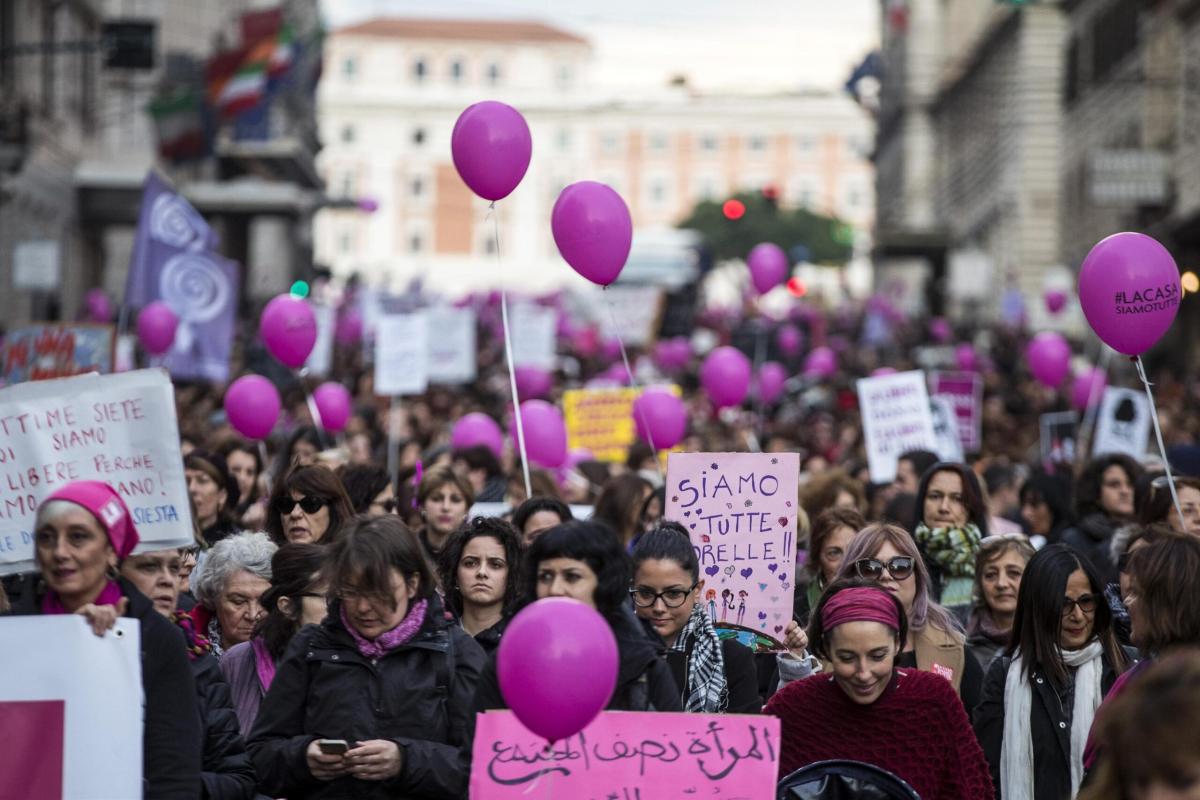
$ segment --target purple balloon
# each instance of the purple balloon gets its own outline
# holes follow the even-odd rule
[[[95,288],[88,291],[85,296],[85,305],[89,321],[97,323],[109,322],[112,318],[113,314],[111,302],[106,292],[102,289]]]
[[[379,206],[378,201],[373,198],[367,197],[358,199],[357,204],[357,209],[365,213],[373,213],[378,210]]]
[[[680,336],[660,341],[656,343],[654,351],[654,359],[661,369],[668,371],[677,371],[686,368],[692,357],[692,349],[690,341],[685,337]]]
[[[321,425],[325,430],[335,433],[343,431],[352,413],[352,397],[346,387],[339,383],[333,381],[320,384],[313,393],[313,399],[319,413]]]
[[[1043,332],[1036,335],[1027,347],[1026,353],[1031,372],[1038,381],[1049,388],[1054,388],[1061,384],[1069,369],[1071,353],[1070,346],[1060,334],[1052,332]]]
[[[715,349],[707,356],[701,367],[700,375],[701,383],[713,404],[717,408],[741,405],[749,391],[752,369],[749,359],[737,349],[729,346],[723,346]]]
[[[508,196],[524,178],[531,159],[532,145],[530,130],[523,116],[514,107],[495,101],[483,101],[470,106],[461,113],[452,131],[451,146],[453,162],[461,178],[474,193],[487,200],[496,201]]]
[[[545,399],[550,393],[553,383],[553,378],[549,372],[539,367],[530,365],[520,365],[515,367],[515,379],[518,395],[521,400],[532,399]]]
[[[1044,301],[1049,312],[1053,314],[1057,314],[1062,311],[1066,304],[1068,298],[1067,293],[1061,290],[1047,290],[1044,294]]]
[[[947,343],[953,336],[953,330],[950,324],[945,318],[939,317],[930,320],[929,331],[934,340],[939,343]]]
[[[790,270],[790,264],[787,256],[781,248],[771,243],[761,243],[753,248],[748,255],[747,262],[751,275],[753,285],[759,294],[764,294],[784,283]]]
[[[618,362],[612,364],[596,377],[602,380],[620,386],[625,386],[630,385],[629,375],[625,368],[623,363]]]
[[[797,327],[790,324],[781,326],[776,335],[776,342],[781,352],[788,358],[793,358],[799,354],[803,345],[803,335]]]
[[[552,210],[551,225],[553,236],[561,255],[574,270],[588,280],[603,287],[616,281],[628,258],[632,241],[632,223],[629,210],[625,202],[617,192],[607,185],[592,181],[582,181],[570,185],[562,190]]]
[[[503,450],[503,434],[499,426],[491,417],[479,412],[473,412],[465,415],[456,422],[453,429],[451,442],[453,449],[459,450],[477,446],[487,447],[498,458],[502,457]]]
[[[638,437],[647,442],[656,450],[671,449],[685,437],[687,422],[687,413],[683,401],[668,390],[657,387],[652,387],[645,390],[633,405],[633,418]]]
[[[621,342],[614,337],[604,338],[600,345],[600,355],[603,360],[611,362],[617,361],[621,359]]]
[[[363,333],[363,320],[360,312],[355,306],[343,310],[336,323],[334,335],[336,343],[341,346],[347,347],[352,346],[361,341]]]
[[[556,468],[565,462],[567,454],[567,439],[565,423],[561,414],[555,406],[543,400],[528,400],[521,403],[520,411],[525,443],[526,454],[530,463],[550,469]],[[520,448],[515,424],[512,434],[513,442]]]
[[[804,376],[811,378],[819,378],[826,379],[834,376],[838,370],[837,356],[831,348],[822,346],[812,350],[804,361]]]
[[[146,352],[156,357],[170,350],[174,342],[179,319],[166,302],[158,300],[150,303],[138,313],[136,327],[139,340]]]
[[[978,356],[974,348],[971,344],[965,343],[958,345],[955,349],[955,362],[959,370],[967,372],[977,371],[979,367],[979,361]]]
[[[1073,406],[1077,409],[1082,411],[1092,406],[1098,405],[1102,397],[1107,384],[1105,372],[1096,366],[1085,370],[1076,376],[1073,382],[1071,397]]]
[[[286,366],[296,368],[303,365],[314,347],[317,336],[317,327],[314,313],[308,303],[289,294],[282,294],[269,301],[263,311],[259,328],[260,336],[269,353]]]
[[[1107,237],[1093,247],[1081,266],[1079,276],[1079,300],[1089,324],[1100,338],[1113,349],[1128,356],[1139,356],[1156,343],[1170,327],[1178,311],[1182,293],[1178,268],[1171,254],[1155,239],[1139,233],[1125,232]]]
[[[758,392],[761,402],[767,405],[773,404],[783,393],[788,375],[786,368],[777,362],[768,361],[762,364],[758,376]]]
[[[277,388],[267,379],[259,375],[246,375],[235,380],[226,391],[224,399],[224,407],[229,423],[242,435],[253,440],[260,440],[265,438],[272,432],[281,411],[281,401]]]
[[[497,671],[501,693],[506,703],[525,727],[535,734],[552,742],[572,737],[587,726],[609,702],[616,684],[618,665],[618,648],[611,629],[599,612],[580,602],[566,597],[548,597],[532,604],[516,615],[506,629],[497,653]]]

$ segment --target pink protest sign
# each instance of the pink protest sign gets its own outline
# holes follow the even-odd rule
[[[982,376],[972,372],[934,372],[931,377],[930,394],[935,397],[946,397],[954,410],[960,441],[965,452],[979,449],[981,445],[981,435],[983,388]]]
[[[783,634],[792,614],[796,543],[799,455],[795,453],[671,453],[668,464],[666,518],[680,523],[688,530],[700,563],[703,586],[701,600],[723,638],[734,638],[758,652],[784,650]]]
[[[574,800],[690,800],[694,798],[773,798],[778,777],[780,721],[770,716],[631,712],[603,712],[580,733],[548,747],[546,741],[525,729],[509,710],[478,714],[469,791],[471,800],[500,800],[550,797]]]

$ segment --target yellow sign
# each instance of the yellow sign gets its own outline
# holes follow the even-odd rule
[[[613,462],[624,462],[629,448],[637,439],[632,406],[642,390],[630,388],[567,390],[562,397],[569,449],[587,449],[598,461]],[[681,392],[676,385],[670,388],[678,396]]]

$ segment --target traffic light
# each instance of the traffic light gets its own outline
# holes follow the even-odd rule
[[[725,217],[730,220],[737,220],[742,218],[746,211],[744,203],[736,199],[732,199],[725,201],[722,207],[722,212]]]

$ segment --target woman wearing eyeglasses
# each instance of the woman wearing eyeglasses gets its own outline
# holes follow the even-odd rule
[[[667,648],[667,659],[686,711],[702,713],[759,713],[761,706],[754,657],[750,650],[733,639],[720,639],[713,626],[714,619],[706,604],[701,601],[705,585],[699,574],[699,563],[686,531],[677,523],[665,522],[640,538],[632,553],[634,576],[630,592],[636,613]]]
[[[928,469],[919,482],[916,500],[916,518],[911,530],[931,577],[933,594],[938,603],[960,614],[960,619],[964,619],[970,607],[974,582],[974,564],[980,540],[988,535],[988,512],[978,480],[972,470],[963,464],[939,462]]]
[[[439,573],[447,609],[457,616],[460,626],[490,655],[497,650],[503,632],[516,609],[519,597],[521,545],[518,532],[511,524],[498,518],[477,516],[451,536],[441,554]]]
[[[1016,609],[1018,592],[1026,564],[1036,551],[1023,534],[993,534],[981,541],[975,564],[975,596],[967,627],[967,648],[985,671],[995,656],[1008,645]]]
[[[1133,657],[1119,646],[1111,628],[1111,617],[1103,596],[1103,584],[1094,567],[1062,543],[1039,550],[1028,562],[1021,583],[1011,641],[1004,654],[993,661],[986,676],[983,698],[975,714],[975,730],[986,755],[997,791],[1003,800],[1064,800],[1076,796],[1082,779],[1084,746],[1098,705],[1118,676],[1130,666]]]
[[[278,545],[292,542],[329,544],[335,541],[342,524],[355,514],[350,500],[335,473],[325,466],[315,465],[295,469],[278,482],[272,493],[266,531]]]

